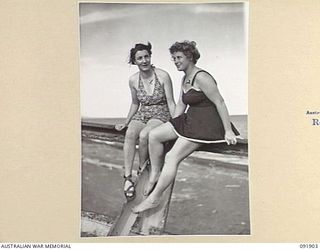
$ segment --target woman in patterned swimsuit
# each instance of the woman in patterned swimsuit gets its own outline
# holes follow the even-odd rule
[[[177,104],[175,111],[174,118],[150,132],[149,137],[149,148],[151,164],[152,167],[150,176],[155,178],[150,180],[149,187],[154,186],[154,189],[148,197],[141,203],[133,208],[133,212],[138,213],[158,206],[163,191],[171,184],[175,177],[179,163],[198,148],[204,143],[226,142],[228,145],[237,143],[236,137],[239,133],[230,122],[229,114],[223,99],[220,94],[214,78],[207,72],[199,68],[195,65],[200,56],[195,42],[185,41],[181,43],[177,42],[170,47],[170,52],[178,71],[183,71],[185,75],[182,81],[180,98]],[[161,166],[161,160],[159,157],[163,152],[163,142],[177,139],[171,150],[166,155],[163,167],[160,176],[157,180]]]
[[[129,86],[132,98],[132,102],[125,123],[116,125],[116,130],[121,130],[127,127],[124,145],[124,194],[128,200],[132,200],[135,196],[134,184],[132,180],[132,169],[135,153],[135,147],[137,139],[139,138],[139,169],[147,162],[148,156],[148,135],[150,130],[168,121],[174,113],[175,105],[173,94],[171,78],[166,71],[154,67],[151,63],[151,45],[149,42],[148,45],[142,44],[137,44],[131,49],[129,63],[137,66],[139,71],[130,77],[129,82]]]

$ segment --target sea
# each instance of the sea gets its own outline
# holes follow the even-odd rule
[[[241,136],[246,139],[248,138],[248,125],[247,127],[248,121],[248,115],[231,115],[230,118],[231,121],[236,127],[239,131]],[[83,116],[82,121],[86,122],[90,122],[100,124],[106,124],[113,125],[121,123],[125,123],[124,122],[126,118],[96,118],[84,117]]]

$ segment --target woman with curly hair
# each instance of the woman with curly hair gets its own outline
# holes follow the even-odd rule
[[[130,56],[129,63],[138,67],[139,71],[129,78],[129,87],[131,92],[132,102],[126,120],[124,124],[117,124],[115,128],[118,130],[122,130],[127,127],[127,130],[125,135],[124,150],[124,194],[128,201],[135,198],[135,186],[132,177],[132,170],[135,153],[135,148],[138,137],[139,139],[139,169],[147,162],[148,156],[148,135],[150,130],[168,121],[174,113],[175,105],[173,94],[171,78],[167,72],[161,69],[154,67],[151,63],[151,43],[145,44],[137,43],[130,51]]]
[[[149,151],[151,163],[151,171],[149,179],[149,184],[146,191],[150,195],[143,201],[132,209],[135,214],[159,206],[161,195],[174,180],[176,175],[179,163],[205,143],[209,143],[226,142],[228,145],[237,143],[236,135],[240,135],[232,124],[231,124],[228,111],[224,101],[218,90],[215,79],[206,71],[196,66],[200,54],[194,41],[175,42],[169,49],[173,60],[176,66],[178,71],[183,71],[185,75],[182,80],[180,97],[175,110],[174,118],[154,129],[149,134]],[[166,154],[164,163],[161,161],[164,150],[163,142],[176,139],[172,149]],[[160,170],[163,165],[163,167],[160,175]]]

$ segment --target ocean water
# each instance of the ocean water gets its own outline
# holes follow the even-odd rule
[[[231,121],[236,127],[239,131],[242,137],[246,139],[248,138],[248,125],[247,127],[248,116],[246,115],[233,115],[229,117]],[[100,124],[107,124],[114,125],[119,123],[123,123],[125,120],[125,118],[84,118],[86,117],[82,118],[82,121],[87,122],[95,123]]]

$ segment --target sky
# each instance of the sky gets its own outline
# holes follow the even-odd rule
[[[138,71],[137,66],[128,64],[130,49],[137,43],[145,43],[150,42],[152,46],[152,64],[168,72],[172,80],[175,99],[177,102],[180,91],[181,79],[184,73],[178,71],[171,59],[169,48],[175,41],[191,40],[196,42],[201,56],[198,61],[197,66],[206,70],[212,74],[217,82],[219,90],[225,101],[231,115],[247,114],[248,107],[247,46],[247,5],[243,3],[170,4],[81,3],[79,16],[80,30],[80,78],[81,100],[81,117],[126,117],[131,103],[131,97],[128,82],[129,76]]]

